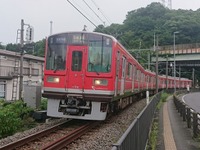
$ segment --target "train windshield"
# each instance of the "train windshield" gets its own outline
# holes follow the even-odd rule
[[[46,67],[47,70],[52,70],[56,71],[59,70],[65,70],[66,66],[66,45],[64,44],[55,43],[53,44],[49,43],[48,46],[47,54]]]
[[[87,62],[87,70],[88,72],[105,73],[110,72],[111,67],[112,47],[112,39],[109,37],[98,34],[92,33],[86,33],[80,32],[72,33],[66,33],[54,35],[49,37],[48,40],[48,46],[46,56],[46,69],[49,70],[55,70],[53,71],[60,70],[65,70],[66,68],[66,60],[67,46],[72,45],[76,46],[80,46],[83,45],[88,47],[88,56],[87,60],[82,60]]]
[[[91,35],[90,38],[89,42],[88,57],[88,72],[97,72],[97,73],[101,72],[105,73],[110,72],[111,66],[112,47],[112,40],[110,38],[102,36],[96,35]]]

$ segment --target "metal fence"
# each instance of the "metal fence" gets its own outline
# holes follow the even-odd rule
[[[174,94],[174,103],[176,107],[176,108],[180,114],[180,115],[183,119],[183,121],[186,121],[187,125],[187,127],[192,129],[194,139],[195,138],[197,138],[199,136],[200,132],[200,114],[196,112],[195,111],[195,110],[191,108],[186,104],[183,102],[179,95],[182,94],[184,94],[188,91],[179,91]],[[198,91],[199,93],[199,89],[194,90],[196,91],[192,90],[193,92],[197,92]]]
[[[154,96],[150,102],[143,110],[138,116],[132,123],[122,136],[117,143],[113,144],[112,150],[144,150],[147,144],[148,139],[150,130],[151,129],[151,125],[154,115],[155,109],[156,111],[156,106],[160,99],[161,93],[158,93],[158,94]]]

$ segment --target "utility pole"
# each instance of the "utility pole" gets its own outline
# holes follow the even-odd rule
[[[148,57],[148,70],[150,70],[150,52],[149,50]]]
[[[53,21],[50,21],[50,35],[52,35],[52,25]]]
[[[25,25],[29,27],[28,28],[26,31],[26,43],[31,42],[33,39],[33,27],[29,26],[31,25],[25,24],[23,19],[21,19],[21,29],[18,29],[17,32],[17,36],[20,32],[20,46],[21,50],[20,57],[20,74],[19,89],[19,98],[20,100],[23,99],[23,65],[24,49],[24,27]]]
[[[178,86],[180,90],[181,87],[180,83],[181,75],[181,67],[179,65],[179,85]]]
[[[168,54],[166,57],[166,89],[168,89]]]
[[[20,76],[19,91],[19,99],[21,100],[23,97],[23,62],[24,48],[23,49],[24,45],[24,21],[22,18],[21,22],[21,26],[20,39],[21,52],[20,61]]]
[[[176,91],[176,57],[175,59],[176,55],[175,53],[176,43],[176,39],[175,41],[176,37],[176,34],[180,33],[177,31],[173,33],[174,41],[174,46],[173,47],[175,48],[173,48],[174,62],[174,94]]]
[[[195,74],[194,76],[195,72],[195,69],[193,68],[192,74],[193,86],[194,88],[195,86]]]
[[[158,78],[158,35],[157,38],[157,45],[155,48],[155,32],[154,35],[154,49],[156,53],[156,93],[158,93],[158,81],[159,83]]]
[[[168,0],[168,7],[171,11],[172,7],[172,0]]]

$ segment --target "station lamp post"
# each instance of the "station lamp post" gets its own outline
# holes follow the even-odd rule
[[[175,45],[176,47],[175,43],[176,41],[175,40],[176,36],[175,38],[176,34],[180,33],[177,31],[173,33],[174,41],[174,47],[173,51],[174,57],[174,92],[176,92],[176,66],[175,55],[176,57],[175,52]]]

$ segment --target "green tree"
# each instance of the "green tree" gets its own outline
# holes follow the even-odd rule
[[[41,57],[45,55],[45,44],[46,40],[44,39],[42,40],[41,40],[35,43],[35,51],[34,55],[38,56],[42,56]]]

